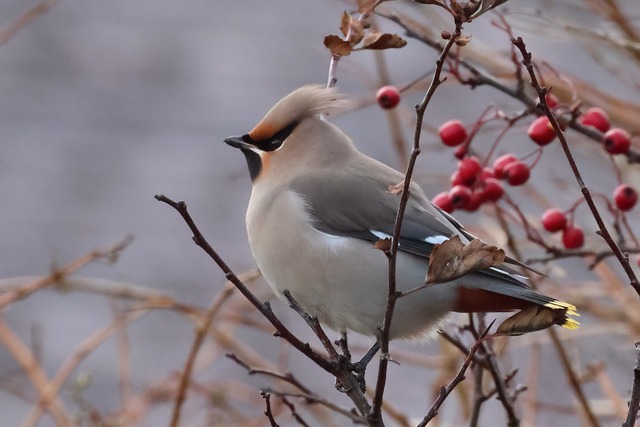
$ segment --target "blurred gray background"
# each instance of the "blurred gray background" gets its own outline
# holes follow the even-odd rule
[[[0,49],[0,278],[48,274],[52,263],[63,264],[94,248],[107,246],[132,233],[135,240],[115,265],[92,264],[80,274],[142,284],[162,290],[187,303],[206,306],[224,281],[224,276],[192,241],[190,233],[175,211],[153,199],[158,192],[185,201],[210,242],[237,273],[253,267],[244,229],[244,213],[251,186],[242,155],[221,142],[226,136],[246,133],[279,98],[304,83],[325,83],[330,56],[322,43],[324,35],[337,32],[341,12],[351,6],[337,1],[185,0],[95,1],[61,0],[46,14],[37,18]],[[5,316],[11,326],[28,342],[34,324],[40,327],[43,364],[51,375],[79,342],[112,318],[108,300],[91,295],[44,292],[11,306]],[[182,367],[192,340],[192,325],[168,312],[154,312],[131,326],[134,383],[142,385]],[[336,122],[352,136],[361,150],[395,167],[402,167],[389,141],[386,113],[374,105],[339,118]],[[453,116],[471,123],[490,102],[510,103],[485,87],[472,92],[454,85],[443,85],[425,119],[430,128]],[[113,345],[110,341],[83,363],[81,371],[92,373],[93,382],[85,394],[100,411],[108,412],[118,407]],[[372,53],[365,52],[342,60],[338,70],[339,88],[361,99],[373,99],[378,80]],[[436,53],[410,39],[407,48],[385,54],[393,83],[403,85],[433,67]],[[435,149],[422,157],[416,176],[431,196],[444,189],[454,162],[449,153],[437,147],[432,133],[425,134],[425,146]],[[577,72],[595,66],[591,59],[570,43],[530,37],[528,43],[538,56]],[[416,381],[412,373],[393,367],[393,390],[406,398],[401,406],[413,416],[425,413],[427,378]],[[1,425],[19,425],[31,405],[0,389]],[[506,37],[485,23],[467,26],[477,43],[509,49]],[[0,29],[4,28],[36,1],[3,0],[0,4]],[[401,107],[406,141],[412,133],[411,111],[420,94],[408,94]],[[624,385],[633,359],[631,352],[618,355],[617,350],[610,355],[612,365],[619,365],[619,378]],[[260,385],[229,361],[211,376],[227,375]],[[12,359],[0,347],[0,375],[9,376],[19,371]],[[168,408],[152,411],[145,425],[167,425]],[[313,375],[319,373],[294,353],[292,365]],[[321,375],[316,388],[333,396],[331,380]],[[301,323],[279,302],[275,309],[291,322]],[[575,187],[560,187],[551,191],[579,196]],[[278,344],[265,339],[265,351],[277,355]],[[460,216],[477,227],[480,215]],[[608,81],[611,91],[623,93],[623,87]],[[549,158],[558,157],[560,147],[550,147]],[[558,173],[546,159],[540,167]],[[400,29],[384,22],[384,27],[400,33]],[[555,378],[566,394],[564,378]]]

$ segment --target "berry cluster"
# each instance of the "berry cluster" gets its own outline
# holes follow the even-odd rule
[[[625,154],[631,149],[631,135],[626,130],[619,128],[611,128],[608,115],[605,111],[597,107],[592,107],[585,111],[579,118],[579,122],[584,125],[592,127],[603,133],[602,141],[604,149],[611,154]]]
[[[541,218],[542,226],[548,231],[553,233],[562,231],[562,242],[565,248],[570,249],[575,249],[584,245],[584,232],[579,226],[572,223],[568,220],[566,213],[556,208],[551,208],[544,212]]]
[[[440,193],[433,200],[434,204],[447,212],[451,212],[456,209],[462,209],[468,211],[475,211],[484,203],[497,201],[504,195],[504,189],[501,180],[506,181],[509,185],[518,186],[527,182],[530,176],[530,167],[512,154],[506,154],[496,159],[491,167],[483,167],[482,163],[475,156],[468,156],[465,145],[468,141],[469,136],[466,128],[460,120],[449,120],[439,127],[438,132],[442,143],[449,147],[458,147],[455,154],[460,160],[457,168],[451,178],[451,189],[447,192]]]
[[[456,147],[454,154],[459,160],[456,170],[451,177],[451,187],[449,191],[441,192],[432,199],[433,203],[443,210],[450,213],[457,209],[474,212],[483,204],[500,200],[504,194],[503,181],[512,186],[522,185],[528,181],[532,167],[536,161],[530,166],[512,154],[505,154],[495,159],[490,168],[485,165],[488,161],[482,162],[476,157],[469,155],[468,148],[476,128],[470,130],[459,120],[453,119],[442,124],[437,130],[442,144],[448,147]],[[604,149],[611,154],[625,154],[631,149],[631,136],[626,130],[619,128],[611,128],[607,112],[594,106],[581,114],[578,119],[582,125],[592,127],[603,133],[602,142]],[[572,208],[565,212],[555,208],[544,211],[541,222],[544,229],[553,233],[562,232],[562,244],[567,249],[575,249],[583,246],[585,237],[581,227],[573,223],[573,212],[581,202],[577,202]],[[539,116],[530,124],[527,134],[532,141],[540,147],[539,151],[556,139],[557,135],[547,116]],[[613,192],[613,201],[619,212],[630,211],[638,202],[638,195],[635,189],[626,184],[620,184]],[[385,109],[395,108],[400,103],[400,92],[393,86],[383,86],[377,93],[378,104]],[[546,96],[546,103],[552,109],[556,109],[559,105],[557,98],[549,92]]]
[[[565,248],[570,249],[580,248],[584,243],[584,233],[581,228],[570,221],[566,213],[557,208],[551,208],[544,212],[541,218],[541,222],[544,229],[553,233],[562,231],[562,241]],[[613,199],[616,206],[620,211],[627,211],[633,208],[636,204],[638,200],[638,194],[633,188],[626,184],[619,184],[613,192]],[[578,205],[574,205],[572,212]]]

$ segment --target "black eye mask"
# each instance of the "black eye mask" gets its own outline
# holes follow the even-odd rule
[[[299,123],[295,122],[284,128],[271,137],[263,140],[257,141],[253,140],[248,134],[242,135],[242,140],[247,143],[255,146],[259,149],[263,151],[274,151],[278,149],[282,145],[285,140],[293,131]]]

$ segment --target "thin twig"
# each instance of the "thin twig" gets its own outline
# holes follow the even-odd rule
[[[118,256],[133,240],[133,236],[127,236],[121,241],[113,246],[103,250],[95,250],[75,260],[60,268],[55,269],[50,275],[26,284],[15,289],[0,295],[0,311],[8,305],[17,300],[22,299],[42,289],[59,282],[65,277],[71,274],[86,265],[97,260],[104,259],[114,263]]]
[[[280,398],[284,404],[288,407],[291,412],[292,417],[302,426],[305,427],[310,427],[308,423],[300,416],[296,410],[295,405],[289,401],[286,397],[282,396],[280,396]]]
[[[273,415],[271,407],[270,394],[264,390],[260,392],[261,396],[265,399],[265,405],[266,407],[264,412],[265,416],[268,418],[271,427],[279,427]]]
[[[450,393],[454,390],[457,385],[465,379],[465,374],[472,360],[474,355],[480,347],[485,339],[490,329],[493,325],[495,321],[494,321],[484,330],[470,350],[462,365],[455,376],[446,387],[441,387],[439,394],[426,416],[421,421],[418,425],[418,427],[424,427],[437,415],[440,408]]]
[[[252,367],[250,366],[235,354],[231,353],[227,353],[225,356],[246,369],[249,375],[263,375],[275,378],[288,383],[294,386],[304,393],[310,395],[314,393],[290,373],[282,373],[270,370]]]
[[[413,147],[405,175],[402,192],[396,217],[394,231],[390,249],[387,254],[389,258],[389,288],[387,306],[380,335],[381,357],[379,365],[372,412],[369,418],[370,422],[375,423],[381,421],[381,411],[386,381],[389,358],[389,344],[391,324],[396,301],[399,295],[396,289],[396,263],[399,240],[405,210],[409,200],[411,180],[417,158],[420,153],[420,142],[423,120],[426,109],[438,86],[444,81],[441,76],[446,57],[460,35],[462,28],[462,21],[459,17],[455,17],[455,28],[436,62],[436,67],[429,87],[421,103],[416,106],[416,121]]]
[[[334,403],[324,399],[316,395],[303,393],[298,393],[284,392],[271,389],[264,389],[273,395],[299,398],[308,402],[309,403],[316,403],[326,407],[333,411],[346,417],[354,424],[366,424],[365,419],[357,414],[353,411],[339,406]]]
[[[634,376],[631,395],[631,399],[629,405],[627,417],[622,427],[634,427],[640,407],[640,342],[636,341],[635,343],[636,363],[633,372]]]

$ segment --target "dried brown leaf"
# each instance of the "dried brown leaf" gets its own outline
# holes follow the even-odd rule
[[[504,321],[497,329],[497,334],[514,335],[521,335],[525,333],[541,330],[562,322],[566,314],[566,310],[558,309],[553,309],[535,304],[518,312]]]
[[[349,42],[344,40],[336,35],[329,35],[324,38],[324,45],[330,50],[333,55],[346,56],[350,54],[352,50],[352,46]]]
[[[376,6],[377,0],[358,0],[358,12],[362,14],[365,13],[369,12]]]
[[[344,11],[341,18],[340,30],[342,33],[344,37],[346,37],[349,29],[350,23],[352,19],[351,15]]]
[[[374,244],[374,248],[377,249],[381,250],[385,252],[389,251],[391,248],[392,239],[390,238],[385,238],[383,239],[377,240]]]
[[[364,37],[362,49],[368,49],[379,50],[393,48],[399,48],[403,47],[408,43],[404,39],[396,34],[373,32],[371,32]]]
[[[450,281],[463,276],[472,272],[488,268],[492,266],[497,266],[502,264],[505,258],[504,251],[494,246],[487,245],[478,239],[472,240],[469,244],[465,245],[461,241],[459,236],[456,235],[441,244],[435,245],[429,259],[429,266],[426,283],[441,283]]]

